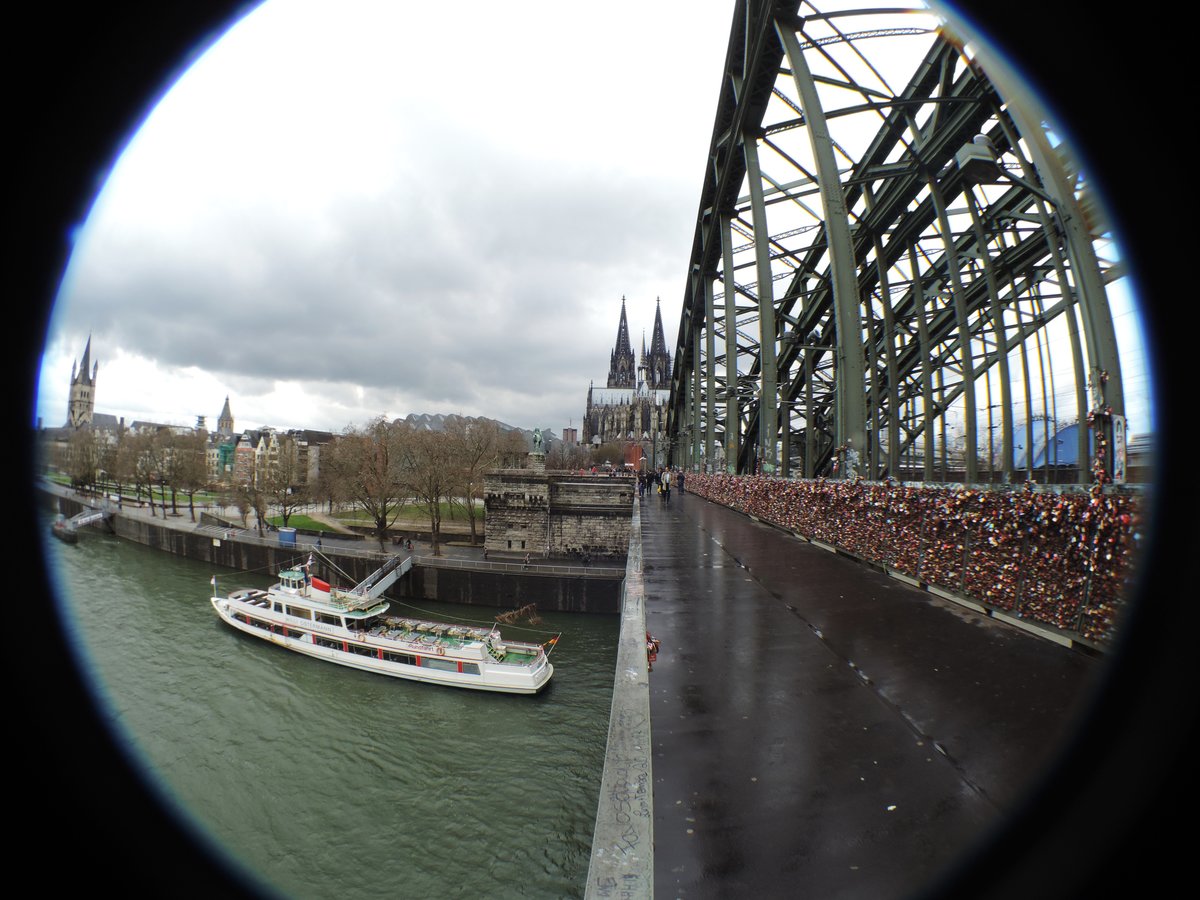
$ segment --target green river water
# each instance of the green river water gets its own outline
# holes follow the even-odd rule
[[[47,539],[47,551],[80,665],[88,672],[98,704],[116,737],[141,764],[171,805],[241,865],[282,896],[339,898],[465,896],[557,898],[583,895],[603,763],[619,624],[616,616],[545,614],[540,628],[563,634],[552,656],[556,674],[549,688],[532,698],[442,688],[364,673],[301,656],[235,631],[218,620],[208,601],[214,573],[222,590],[268,584],[270,579],[220,571],[85,528],[76,546]],[[426,604],[427,613],[488,619],[484,608]]]

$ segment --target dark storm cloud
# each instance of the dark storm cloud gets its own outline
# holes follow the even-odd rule
[[[58,359],[77,357],[89,333],[102,359],[124,354],[155,361],[164,372],[196,369],[240,396],[266,399],[283,383],[301,383],[315,415],[362,420],[373,410],[484,413],[521,424],[537,409],[544,425],[580,419],[589,380],[604,378],[622,296],[630,297],[632,338],[653,325],[653,297],[663,296],[668,343],[673,343],[707,141],[709,97],[702,98],[703,117],[687,114],[665,84],[682,77],[677,62],[653,89],[647,76],[609,70],[608,44],[533,45],[543,60],[479,36],[480,70],[456,76],[472,93],[433,95],[415,85],[374,98],[380,85],[404,83],[404,76],[339,84],[344,70],[326,60],[321,78],[306,81],[310,91],[329,91],[320,110],[290,98],[285,88],[311,74],[310,59],[279,59],[264,74],[261,53],[230,51],[159,112],[99,203],[78,251],[55,323]],[[711,62],[703,68],[716,72],[728,11],[717,11]],[[257,80],[273,72],[271,93],[255,94]],[[574,73],[547,81],[548,66]],[[239,80],[238,59],[252,60]]]
[[[591,304],[614,323],[621,291],[639,286],[649,270],[664,263],[659,248],[665,230],[686,228],[687,212],[656,179],[608,172],[609,182],[598,192],[593,173],[571,164],[551,169],[517,157],[501,159],[493,151],[484,158],[455,160],[449,173],[473,173],[449,180],[433,176],[387,196],[339,202],[318,222],[279,216],[270,208],[255,208],[209,223],[164,223],[162,230],[102,234],[79,264],[79,290],[72,302],[100,343],[181,366],[252,377],[350,383],[389,391],[400,387],[407,402],[475,407],[485,403],[486,386],[500,384],[539,403],[550,380],[573,382],[581,398],[588,378],[604,374],[609,333],[580,332],[581,312]]]

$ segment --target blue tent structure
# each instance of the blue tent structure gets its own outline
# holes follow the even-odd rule
[[[1033,435],[1032,462],[1033,468],[1052,467],[1073,467],[1078,465],[1078,423],[1067,425],[1057,431],[1047,441],[1048,425],[1053,424],[1045,420],[1035,420],[1031,423]],[[1015,469],[1027,469],[1029,455],[1024,445],[1027,433],[1025,424],[1014,428],[1013,460]],[[1089,453],[1094,452],[1094,438],[1089,429],[1088,441]]]

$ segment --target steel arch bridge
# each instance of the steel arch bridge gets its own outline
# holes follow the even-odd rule
[[[809,2],[738,0],[730,38],[689,263],[669,405],[671,463],[698,470],[810,477],[829,474],[927,481],[1093,480],[1096,466],[1109,468],[1124,442],[1124,401],[1116,336],[1105,285],[1122,274],[1100,205],[1066,147],[1047,125],[1035,99],[989,50],[957,36],[952,26],[924,7],[824,10]]]

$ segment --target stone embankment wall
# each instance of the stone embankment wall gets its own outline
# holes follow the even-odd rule
[[[433,558],[418,558],[414,567],[387,592],[388,597],[439,601],[509,609],[532,603],[541,611],[613,613],[619,612],[622,580],[619,574],[546,571],[550,568],[534,566],[528,571],[512,571],[511,565],[474,562],[467,566],[451,568]],[[310,541],[302,540],[299,547],[278,544],[278,539],[261,539],[256,536],[226,536],[219,526],[197,528],[187,516],[167,522],[118,512],[109,521],[109,528],[121,538],[174,555],[238,571],[270,574],[308,559]],[[323,546],[322,555],[332,561],[344,575],[334,571],[320,556],[314,560],[314,574],[342,586],[349,577],[355,584],[376,570],[391,555],[372,551],[366,541],[363,548],[346,553],[331,545]],[[71,498],[55,498],[58,508],[69,517],[86,508]]]
[[[485,547],[489,552],[504,553],[527,552],[534,556],[575,557],[586,555],[595,560],[624,560],[628,552],[631,530],[634,484],[631,479],[581,475],[523,469],[497,471],[487,474],[485,481],[486,522]]]
[[[466,569],[439,567],[436,563],[429,565],[419,563],[393,590],[398,596],[408,599],[428,600],[509,609],[535,604],[540,612],[581,612],[614,614],[620,611],[622,578],[590,575],[564,575],[556,573],[538,573],[535,566],[530,572],[492,571],[482,567]]]

